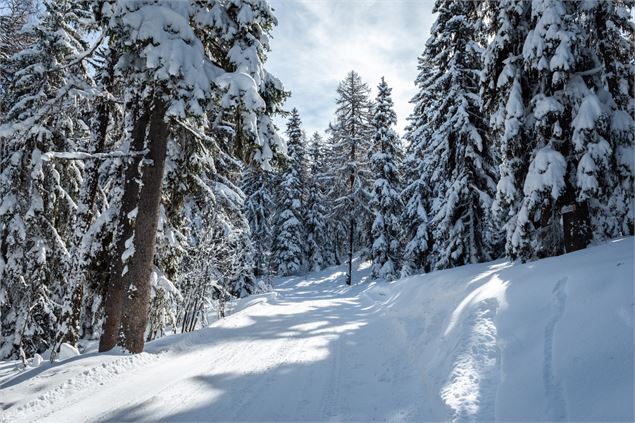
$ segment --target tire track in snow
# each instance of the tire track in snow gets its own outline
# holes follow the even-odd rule
[[[175,389],[173,385],[167,385],[152,396],[153,400],[161,400],[161,396],[166,393],[173,398],[169,399],[175,404],[171,407],[166,409],[162,418],[168,418],[174,413],[179,412],[183,405],[196,399],[201,395],[205,396],[205,391],[209,389],[209,385],[205,383],[199,383],[194,387],[180,387],[176,396],[174,394]],[[197,358],[193,360],[182,360],[187,363],[193,362],[205,362],[209,355],[213,354],[212,358],[207,365],[207,371],[199,370],[200,374],[206,375],[212,374],[214,369],[220,366],[231,368],[242,359],[244,359],[243,355],[235,354],[233,350],[229,350],[217,355],[216,349],[206,349],[202,351],[195,351],[189,355]],[[242,347],[243,351],[250,352],[256,348],[257,340],[252,340]],[[188,374],[189,369],[185,368],[182,373],[184,375]],[[178,367],[182,363],[177,363]],[[189,363],[185,365],[189,368]],[[134,401],[129,404],[134,404]]]
[[[565,289],[568,278],[565,277],[557,282],[553,290],[552,309],[552,314],[545,328],[544,341],[544,355],[543,374],[544,384],[547,401],[547,415],[551,420],[563,421],[567,420],[566,403],[562,386],[557,381],[555,375],[553,361],[553,346],[555,329],[564,312],[567,298]]]
[[[332,363],[328,380],[331,381],[331,385],[325,392],[322,402],[324,405],[322,415],[326,418],[332,419],[337,417],[336,404],[339,404],[340,396],[341,372],[342,342],[344,341],[339,337],[334,340],[334,359],[330,361]]]
[[[498,300],[491,298],[478,304],[467,319],[457,348],[458,353],[453,362],[449,380],[441,391],[441,397],[444,402],[452,411],[452,422],[461,422],[495,421],[495,413],[496,391],[500,376],[500,352],[496,342],[497,330],[494,321],[498,306]]]
[[[247,390],[240,392],[240,399],[233,406],[235,410],[230,421],[239,421],[254,420],[254,416],[241,417],[252,410],[247,405],[262,392],[267,392],[269,387],[276,381],[275,369],[287,363],[292,354],[297,347],[297,340],[292,337],[287,339],[280,338],[275,353],[271,354],[264,370],[253,371],[253,375],[260,375],[255,383],[247,386]]]

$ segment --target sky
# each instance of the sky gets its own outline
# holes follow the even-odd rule
[[[409,102],[416,92],[414,81],[418,73],[416,60],[422,53],[434,19],[432,12],[433,0],[269,0],[279,21],[278,27],[273,31],[267,69],[281,80],[292,96],[285,105],[285,109],[298,108],[306,131],[309,135],[316,131],[323,133],[333,118],[338,83],[352,70],[357,71],[372,90],[372,98],[376,95],[376,88],[382,76],[393,89],[393,99],[398,117],[397,129],[402,132],[412,107]],[[283,131],[286,127],[283,119],[277,122]]]

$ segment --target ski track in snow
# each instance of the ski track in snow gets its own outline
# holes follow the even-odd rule
[[[454,422],[489,422],[495,420],[495,407],[496,391],[500,368],[500,354],[496,341],[497,330],[494,321],[498,305],[496,299],[489,299],[478,304],[473,310],[471,315],[466,321],[457,348],[458,353],[453,361],[450,379],[441,392],[441,396],[447,406],[451,408],[453,412],[451,419]]]
[[[547,414],[552,420],[563,421],[567,420],[566,404],[562,386],[557,382],[557,378],[554,371],[553,359],[554,355],[553,348],[555,330],[557,325],[564,313],[567,298],[566,291],[567,278],[563,278],[557,282],[553,290],[552,310],[552,314],[545,328],[544,339],[544,359],[543,376],[547,401]]]

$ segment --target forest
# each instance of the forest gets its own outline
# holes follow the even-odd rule
[[[421,43],[416,88],[405,133],[398,134],[390,80],[364,81],[354,69],[344,76],[333,95],[337,109],[322,133],[306,134],[299,111],[284,105],[292,94],[267,68],[270,37],[278,21],[268,0],[1,0],[0,5],[0,358],[23,361],[45,353],[54,361],[63,344],[82,350],[85,341],[99,341],[99,351],[141,352],[150,340],[207,326],[210,312],[223,314],[226,302],[272,290],[272,279],[318,271],[334,265],[346,265],[345,283],[352,285],[355,259],[371,261],[370,279],[381,282],[504,258],[523,263],[572,252],[634,233],[635,82],[633,2],[625,0],[588,1],[538,0],[437,0],[434,4],[435,21],[427,42]]]

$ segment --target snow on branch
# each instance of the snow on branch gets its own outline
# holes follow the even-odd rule
[[[42,155],[41,160],[46,162],[54,160],[101,160],[117,158],[122,158],[144,156],[149,151],[145,149],[140,151],[127,152],[121,151],[116,151],[105,153],[70,152],[47,152]]]

